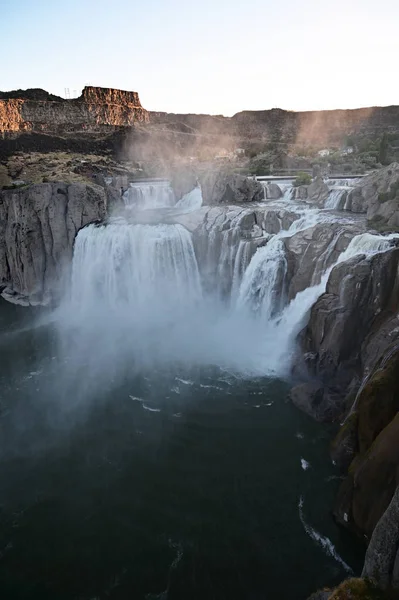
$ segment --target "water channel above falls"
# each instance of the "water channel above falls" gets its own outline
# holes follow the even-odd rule
[[[329,511],[339,479],[327,453],[332,429],[315,423],[285,400],[290,385],[286,382],[295,337],[311,304],[323,290],[328,271],[339,258],[333,240],[316,262],[307,287],[290,298],[290,260],[286,251],[289,237],[329,218],[355,228],[340,257],[382,251],[389,242],[365,235],[359,218],[310,208],[294,202],[286,209],[287,197],[268,205],[297,215],[271,239],[258,217],[245,228],[247,207],[227,209],[222,219],[216,209],[201,208],[197,189],[175,206],[168,185],[149,185],[128,192],[126,214],[113,218],[107,226],[87,226],[77,236],[70,286],[60,307],[53,312],[0,303],[0,597],[12,600],[174,599],[303,600],[313,591],[361,569],[362,549],[333,523]]]

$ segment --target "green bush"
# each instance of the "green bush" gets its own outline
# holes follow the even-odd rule
[[[305,172],[299,172],[293,184],[294,187],[298,187],[304,185],[308,185],[312,182],[312,178],[311,175]]]

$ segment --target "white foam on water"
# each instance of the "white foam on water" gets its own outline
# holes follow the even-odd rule
[[[353,573],[353,571],[349,565],[343,560],[337,552],[333,543],[328,537],[324,536],[317,531],[310,525],[306,521],[303,513],[303,509],[304,499],[301,495],[298,504],[299,514],[300,520],[306,532],[313,541],[322,548],[326,555],[331,557],[345,569],[349,573]]]
[[[194,385],[194,381],[182,379],[178,377],[175,377],[175,379],[185,385],[190,385],[190,386]]]
[[[130,395],[129,394],[129,398],[134,401],[141,403],[143,403],[145,400],[142,398],[136,396]]]
[[[304,471],[308,470],[310,467],[311,466],[309,462],[303,458],[301,458],[301,466]]]
[[[148,411],[157,413],[161,412],[161,409],[157,408],[150,407],[147,405],[143,403],[142,405],[143,409]]]

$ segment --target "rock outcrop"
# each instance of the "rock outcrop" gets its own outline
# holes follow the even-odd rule
[[[98,185],[70,184],[53,182],[27,186],[13,190],[4,190],[0,192],[0,284],[3,296],[12,301],[27,304],[37,304],[46,303],[58,295],[65,269],[71,262],[73,243],[78,230],[89,223],[104,218],[107,204],[105,190]]]
[[[282,191],[278,184],[277,184],[273,182],[269,182],[264,186],[266,200],[267,199],[274,200],[280,199],[283,195]]]
[[[390,587],[395,588],[399,588],[399,487],[398,487],[388,507],[374,529],[366,554],[362,576],[375,581],[378,585],[384,589]]]
[[[352,412],[348,420],[354,436],[352,448],[352,461],[348,469],[348,474],[339,489],[335,507],[335,514],[338,520],[369,539],[388,505],[399,482],[399,380],[397,376],[399,361],[399,354],[396,347],[383,359],[361,388],[352,407]],[[342,434],[334,445],[339,446],[342,442]]]
[[[203,198],[204,205],[212,205],[242,203],[254,201],[261,201],[265,199],[265,194],[263,185],[254,179],[250,179],[241,175],[236,174],[223,170],[218,171],[211,171],[199,177]]]
[[[307,186],[307,199],[311,202],[323,208],[325,201],[327,200],[330,191],[328,185],[326,184],[321,176],[317,176],[312,183]]]
[[[349,224],[345,226],[340,223],[332,223],[327,227],[320,223],[312,227],[309,227],[284,240],[289,263],[293,264],[292,270],[293,274],[290,283],[288,293],[289,299],[293,299],[297,293],[320,282],[322,274],[337,261],[338,257],[347,247],[351,239],[363,230],[360,226]]]
[[[392,164],[377,171],[363,178],[360,182],[348,195],[345,205],[346,210],[350,210],[356,213],[366,213],[370,227],[374,227],[380,230],[397,230],[399,227],[399,163],[393,163]]]
[[[337,265],[332,271],[327,284],[326,293],[321,296],[312,308],[308,324],[303,334],[302,348],[311,372],[321,380],[342,390],[346,389],[354,377],[358,383],[365,368],[372,368],[371,361],[376,359],[369,336],[370,332],[376,333],[390,315],[395,304],[398,282],[399,249],[395,249],[377,254],[368,259],[361,255]],[[380,354],[384,348],[383,343],[379,349]],[[390,342],[386,339],[386,346]]]
[[[55,133],[89,131],[112,127],[131,126],[138,122],[148,122],[148,113],[142,107],[137,93],[106,88],[92,87],[85,87],[80,97],[76,99],[66,100],[49,95],[45,100],[43,95],[20,92],[20,99],[11,92],[8,99],[4,97],[8,94],[4,93],[0,96],[0,133],[29,131]]]

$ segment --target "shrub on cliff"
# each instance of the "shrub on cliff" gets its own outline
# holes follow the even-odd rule
[[[302,172],[298,172],[297,176],[293,184],[294,187],[297,187],[305,185],[310,185],[312,181],[312,178],[310,174],[300,171]]]

